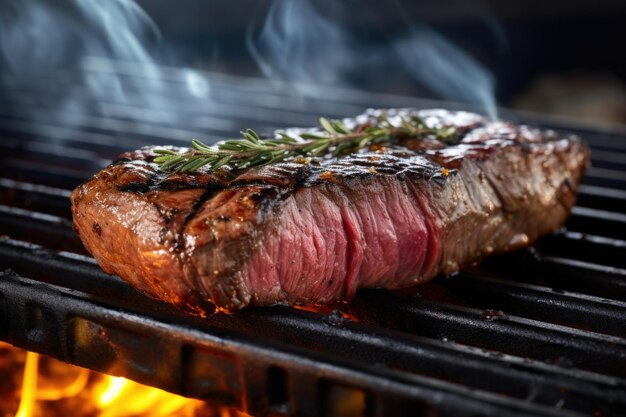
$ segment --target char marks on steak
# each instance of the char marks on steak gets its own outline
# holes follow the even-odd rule
[[[417,114],[431,127],[454,126],[462,137],[457,145],[446,146],[434,138],[406,139],[391,147],[367,150],[338,158],[291,161],[251,169],[238,175],[223,168],[216,173],[165,173],[154,164],[152,147],[126,154],[73,191],[72,206],[75,227],[86,246],[106,272],[116,274],[145,293],[199,314],[213,311],[211,301],[221,309],[234,310],[253,305],[327,303],[351,298],[360,287],[400,288],[426,281],[439,274],[451,274],[489,254],[508,251],[529,245],[538,237],[561,227],[574,204],[576,190],[589,158],[589,151],[579,140],[504,122],[491,122],[473,113],[406,109],[387,111],[390,121],[398,123],[398,115]],[[380,112],[372,110],[345,123],[352,128],[372,124]]]

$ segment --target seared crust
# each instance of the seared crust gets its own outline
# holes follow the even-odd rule
[[[253,304],[328,302],[351,297],[358,288],[378,286],[396,288],[427,280],[439,273],[450,274],[492,252],[502,252],[528,245],[538,237],[561,226],[574,202],[577,185],[588,162],[588,149],[575,138],[559,139],[556,135],[498,122],[490,123],[480,116],[469,113],[433,110],[417,112],[430,126],[454,126],[464,135],[460,144],[447,148],[434,138],[406,141],[399,146],[306,163],[292,161],[249,170],[238,176],[224,169],[217,173],[168,174],[157,169],[151,147],[128,153],[73,191],[72,206],[75,227],[86,246],[106,272],[119,275],[141,291],[198,314],[212,311],[210,300],[220,308],[234,310]],[[268,242],[294,242],[284,236],[284,224],[299,216],[295,211],[321,196],[337,209],[333,225],[343,229],[345,244],[334,243],[347,253],[339,260],[349,267],[359,249],[353,241],[366,238],[352,234],[346,224],[350,203],[392,191],[408,198],[403,204],[413,205],[425,219],[423,227],[429,240],[422,260],[377,275],[330,271],[327,287],[282,282],[286,271],[266,275],[277,277],[269,283],[249,269],[268,257]],[[353,127],[366,126],[377,113],[373,110],[346,123]],[[415,110],[388,111],[390,118]],[[393,206],[394,196],[389,194],[382,201]],[[311,214],[306,221],[324,222]]]

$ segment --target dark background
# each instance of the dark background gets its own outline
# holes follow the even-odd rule
[[[626,103],[624,82],[626,77],[626,2],[605,0],[585,1],[499,1],[495,0],[485,1],[422,0],[397,2],[403,10],[404,17],[386,1],[352,1],[350,17],[341,19],[340,24],[356,36],[375,45],[383,39],[393,39],[406,18],[412,22],[431,26],[461,47],[493,72],[497,84],[496,91],[498,102],[506,106],[613,121],[626,121]],[[168,45],[175,51],[175,60],[199,68],[236,74],[259,75],[259,69],[246,47],[247,30],[258,31],[271,2],[248,0],[243,1],[141,0],[137,1],[155,21]],[[350,76],[346,81],[349,86],[367,90],[436,97],[433,93],[401,72],[387,69],[384,73],[375,71]],[[332,8],[330,1],[313,2],[321,15]]]

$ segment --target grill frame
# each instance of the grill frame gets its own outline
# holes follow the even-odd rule
[[[626,264],[617,255],[626,253],[626,213],[626,128],[604,128],[528,114],[520,116],[527,122],[579,134],[592,145],[594,166],[585,178],[580,195],[585,207],[576,207],[568,224],[572,230],[539,241],[538,252],[530,250],[495,258],[453,280],[439,280],[409,292],[364,291],[338,311],[310,312],[281,307],[247,310],[232,316],[219,315],[202,320],[186,317],[166,305],[137,293],[118,278],[104,274],[82,248],[68,218],[68,190],[105,165],[114,154],[149,143],[164,144],[197,136],[215,138],[244,125],[263,131],[292,124],[313,125],[315,113],[338,117],[355,114],[372,105],[383,107],[458,107],[457,105],[346,90],[308,89],[304,99],[265,81],[211,74],[221,107],[197,117],[191,105],[182,106],[178,123],[188,123],[195,130],[161,124],[156,116],[164,109],[119,106],[117,116],[107,118],[88,105],[76,128],[50,109],[60,93],[35,81],[26,94],[4,91],[0,98],[0,234],[0,269],[11,268],[0,274],[0,340],[95,370],[123,376],[184,395],[201,398],[259,414],[316,416],[332,413],[338,405],[337,392],[362,398],[366,416],[407,415],[612,415],[626,411],[626,327]],[[161,72],[168,82],[177,84],[180,74],[173,68]],[[133,67],[119,67],[124,77],[135,77]],[[180,103],[184,97],[167,97],[168,103]],[[484,315],[487,310],[505,310],[505,314]],[[360,319],[358,324],[344,318],[343,314]],[[123,109],[135,108],[135,113],[124,114]],[[573,251],[582,259],[570,259]]]

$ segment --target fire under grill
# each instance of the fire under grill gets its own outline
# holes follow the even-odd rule
[[[407,292],[363,291],[350,303],[319,312],[277,306],[199,319],[186,317],[166,305],[139,294],[118,279],[102,272],[72,230],[68,197],[71,190],[121,152],[150,144],[186,144],[194,137],[210,140],[233,135],[244,126],[264,132],[289,125],[314,125],[319,116],[342,117],[358,114],[367,107],[453,107],[446,103],[315,87],[296,92],[260,80],[211,75],[208,96],[200,99],[180,92],[185,74],[175,69],[163,69],[159,75],[167,90],[125,95],[124,99],[94,103],[71,74],[58,73],[32,80],[28,85],[12,84],[0,96],[0,340],[98,371],[122,376],[173,392],[238,408],[255,415],[341,415],[341,401],[357,403],[364,416],[613,416],[626,414],[626,130],[591,127],[564,121],[525,116],[522,121],[579,134],[593,147],[593,166],[583,180],[578,203],[563,232],[541,239],[534,248],[488,259],[478,267],[450,279],[440,279]],[[131,67],[117,67],[115,75],[137,87],[145,80]],[[71,88],[73,100],[85,93],[81,106],[68,105],[65,92]]]

